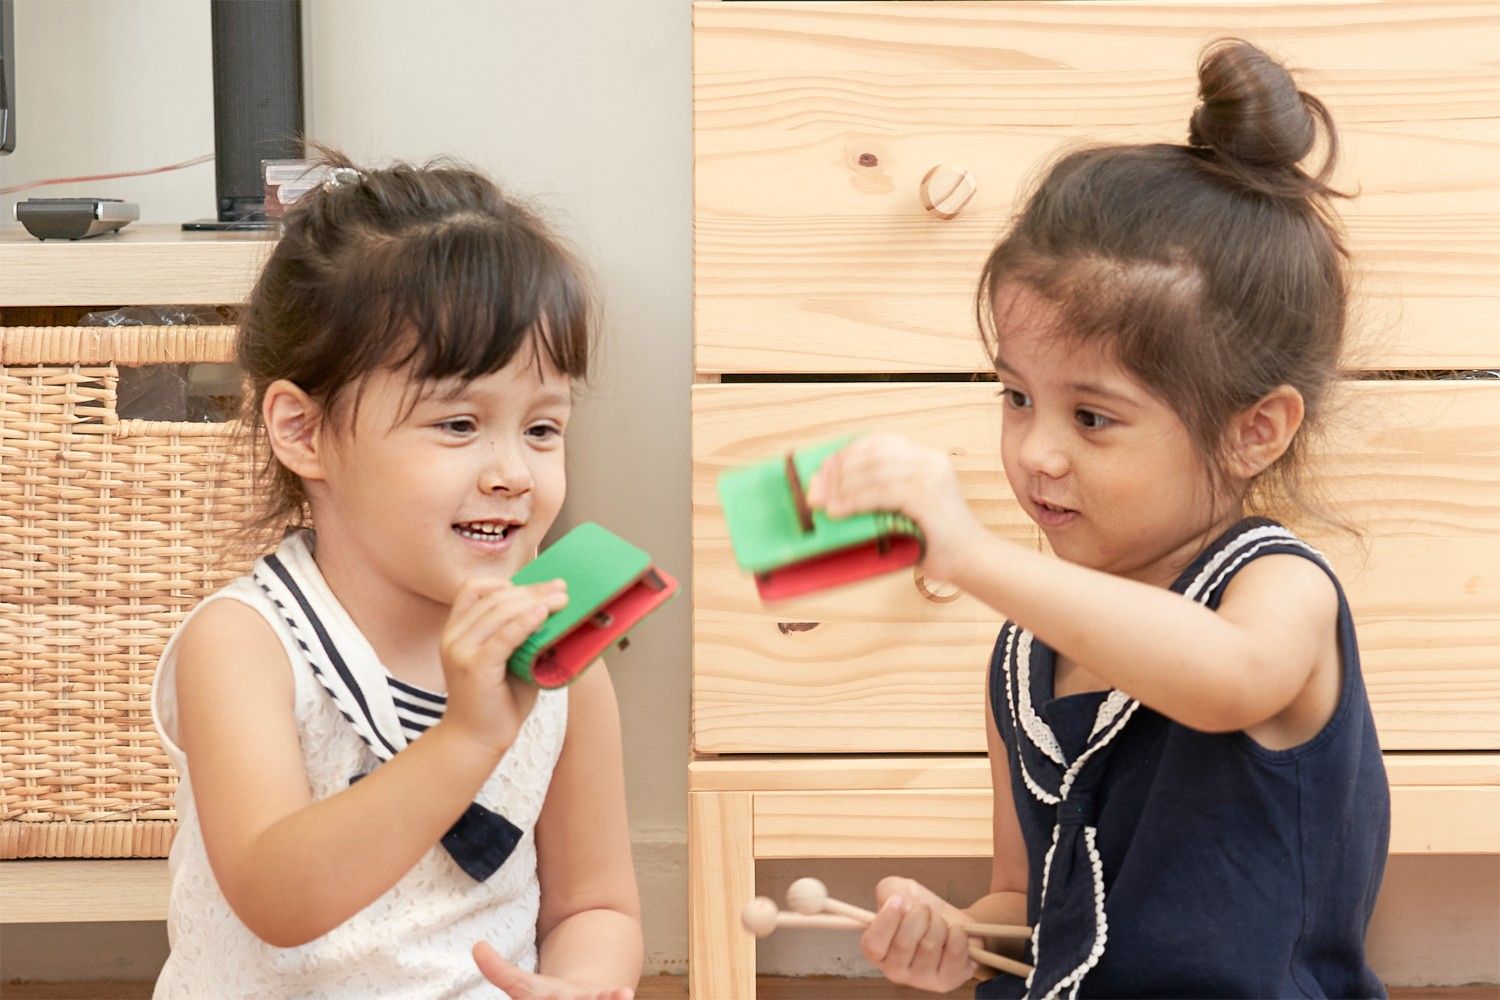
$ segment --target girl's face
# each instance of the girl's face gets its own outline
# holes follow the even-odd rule
[[[465,581],[474,577],[508,577],[532,559],[559,511],[565,494],[564,434],[571,412],[570,379],[531,350],[523,348],[505,368],[463,386],[457,381],[436,386],[415,384],[405,372],[377,371],[364,380],[356,414],[346,407],[335,418],[336,428],[326,438],[325,478],[314,498],[320,550],[334,531],[341,549],[359,554],[355,563],[428,600],[449,605]],[[420,389],[426,390],[413,407],[412,396]]]
[[[1205,541],[1204,535],[1227,526],[1240,514],[1233,502],[1210,508],[1210,479],[1179,416],[1099,348],[1073,343],[1055,333],[1058,318],[1053,305],[1026,289],[1012,286],[1001,293],[1016,296],[1001,313],[1009,319],[998,340],[997,372],[1003,386],[1002,458],[1008,480],[1024,510],[1039,525],[1056,554],[1071,562],[1159,586],[1169,586]]]

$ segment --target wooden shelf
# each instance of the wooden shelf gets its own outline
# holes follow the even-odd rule
[[[166,859],[91,859],[83,860],[16,860],[0,862],[0,924],[163,920],[166,916],[170,884]]]
[[[0,306],[191,304],[237,304],[245,301],[276,239],[269,233],[186,233],[176,225],[132,225],[117,233],[76,241],[36,239],[18,225],[0,226]]]
[[[689,764],[689,793],[746,795],[751,849],[755,858],[847,857],[986,856],[991,850],[991,789],[987,758],[963,757],[744,759],[695,760]],[[1385,760],[1392,797],[1391,854],[1500,854],[1500,753],[1386,753]]]

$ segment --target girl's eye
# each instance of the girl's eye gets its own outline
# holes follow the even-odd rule
[[[476,423],[472,418],[462,417],[439,422],[436,426],[455,434],[466,435],[474,432],[478,428]]]
[[[1031,406],[1031,400],[1024,392],[1014,389],[1005,389],[1003,393],[1005,397],[1007,405],[1013,408],[1025,408]]]
[[[553,424],[538,424],[528,428],[527,434],[533,437],[539,441],[550,441],[562,436],[562,429]]]
[[[1075,415],[1080,426],[1090,430],[1102,429],[1114,423],[1113,419],[1093,411],[1079,409]]]

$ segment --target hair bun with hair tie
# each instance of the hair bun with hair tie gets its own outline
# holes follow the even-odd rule
[[[1299,196],[1331,193],[1324,183],[1331,174],[1336,156],[1336,136],[1327,110],[1317,98],[1299,89],[1287,68],[1250,42],[1234,38],[1218,40],[1205,48],[1198,65],[1199,101],[1190,116],[1188,146],[1211,151],[1223,167],[1251,187],[1269,194]],[[1296,168],[1316,144],[1321,121],[1329,152],[1323,166],[1311,176]],[[1267,177],[1266,173],[1281,175],[1277,180]]]

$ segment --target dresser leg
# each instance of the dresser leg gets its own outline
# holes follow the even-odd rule
[[[739,912],[754,894],[754,875],[752,793],[705,791],[689,794],[689,1000],[752,1000],[755,996],[755,939],[740,925]]]

